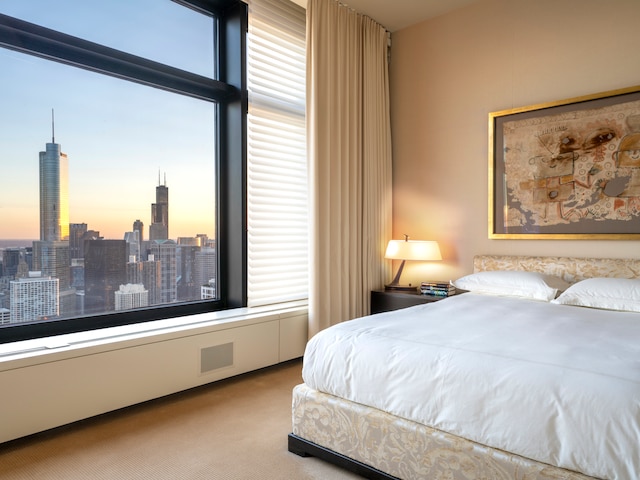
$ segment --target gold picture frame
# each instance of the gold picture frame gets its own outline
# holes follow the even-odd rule
[[[489,239],[640,239],[640,86],[628,88],[548,103],[489,113]]]

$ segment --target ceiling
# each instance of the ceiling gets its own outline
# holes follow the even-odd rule
[[[365,15],[370,17],[385,27],[388,31],[393,32],[428,19],[456,9],[469,4],[473,3],[478,0],[345,0],[340,2]],[[305,8],[308,0],[291,0]]]

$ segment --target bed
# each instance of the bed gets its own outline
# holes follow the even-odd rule
[[[474,273],[458,280],[458,286],[469,291],[439,301],[344,322],[322,331],[309,341],[303,361],[303,383],[293,388],[292,432],[289,436],[289,452],[326,459],[367,478],[393,479],[582,480],[588,479],[637,480],[640,473],[640,259],[591,259],[566,257],[484,256],[474,257]]]

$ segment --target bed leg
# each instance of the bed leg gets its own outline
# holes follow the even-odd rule
[[[316,457],[320,459],[331,463],[370,480],[400,480],[398,478],[340,454],[306,440],[291,433],[288,436],[288,450],[297,455],[304,457]]]
[[[305,449],[306,442],[304,442],[299,438],[293,434],[288,434],[288,451],[302,457],[308,457],[313,456]]]

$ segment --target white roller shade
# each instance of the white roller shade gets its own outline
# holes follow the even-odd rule
[[[249,102],[248,135],[248,306],[255,306],[308,298],[308,216],[305,106],[305,10],[287,0],[250,0],[249,5],[248,70]]]

